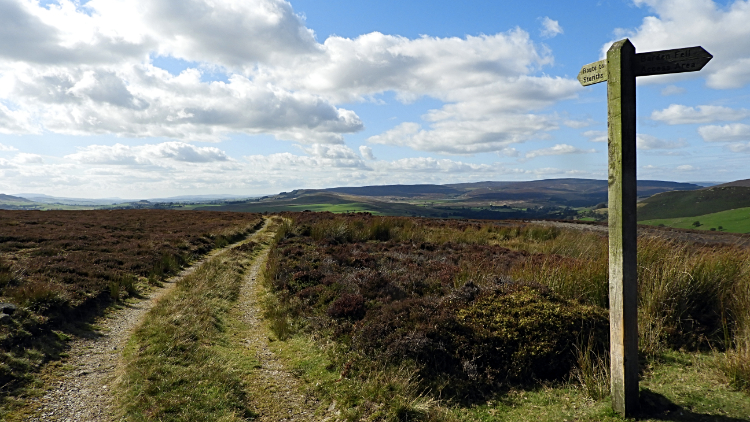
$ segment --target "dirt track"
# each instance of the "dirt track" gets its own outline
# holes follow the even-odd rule
[[[36,421],[82,421],[93,422],[118,420],[110,391],[116,379],[121,353],[134,329],[142,322],[149,310],[153,308],[159,300],[173,289],[177,281],[191,273],[204,262],[214,256],[244,243],[244,241],[214,252],[165,282],[164,286],[153,291],[144,299],[124,306],[96,322],[97,329],[89,335],[72,340],[70,344],[69,355],[64,362],[66,369],[54,376],[49,389],[43,397],[31,400],[27,411],[28,417],[23,420]],[[263,235],[268,224],[266,219],[265,226],[247,239],[250,240]],[[259,258],[254,266],[254,273],[258,272],[262,258]]]

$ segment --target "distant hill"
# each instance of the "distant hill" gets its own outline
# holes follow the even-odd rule
[[[342,212],[365,211],[381,215],[401,215],[452,218],[507,219],[547,218],[558,219],[579,218],[578,208],[593,207],[607,200],[608,185],[606,180],[581,179],[551,179],[525,182],[506,182],[490,181],[441,185],[430,184],[365,186],[359,187],[337,187],[325,189],[300,189],[248,200],[209,204],[195,207],[195,209],[255,212],[296,211],[304,210]],[[678,190],[694,190],[702,188],[696,184],[646,180],[638,182],[638,196],[647,197],[660,192]],[[597,215],[586,217],[597,219]]]
[[[742,185],[748,181],[739,181],[692,191],[676,191],[660,193],[639,203],[637,220],[647,220],[699,216],[739,208],[750,207],[750,186]]]
[[[424,185],[388,185],[355,187],[341,187],[325,189],[325,191],[332,192],[363,196],[375,196],[384,197],[388,196],[403,197],[412,197],[428,195],[460,195],[466,191],[443,185],[422,184]]]
[[[745,180],[740,180],[722,184],[720,184],[713,186],[711,186],[715,188],[724,187],[750,187],[750,179],[743,179]]]
[[[469,190],[463,197],[485,201],[522,201],[535,203],[541,205],[554,206],[585,207],[608,201],[608,184],[607,180],[583,179],[549,179],[545,180],[522,182],[480,182],[478,188],[472,189],[472,184],[448,185],[455,187],[460,186]],[[676,190],[691,190],[700,189],[698,185],[685,183],[645,180],[638,180],[637,188],[639,197],[647,197],[657,193]]]
[[[34,202],[25,198],[10,195],[4,194],[0,194],[0,202],[5,203],[29,203]]]
[[[315,193],[335,193],[368,197],[435,200],[446,199],[469,203],[483,202],[512,203],[516,206],[553,206],[586,207],[607,201],[608,184],[606,180],[568,178],[518,182],[500,181],[490,181],[441,185],[428,184],[412,185],[390,185],[355,187],[338,187],[318,190],[308,189],[282,193],[271,198],[288,200]],[[640,180],[638,184],[638,197],[647,197],[661,192],[677,190],[694,190],[702,188],[697,184],[646,180]]]

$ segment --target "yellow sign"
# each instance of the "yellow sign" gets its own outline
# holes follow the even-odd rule
[[[577,77],[578,81],[584,86],[586,86],[602,82],[607,81],[607,62],[606,59],[583,66]]]

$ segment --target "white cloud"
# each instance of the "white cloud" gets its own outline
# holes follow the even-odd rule
[[[726,6],[710,0],[633,0],[637,6],[649,6],[657,15],[646,17],[639,28],[634,31],[619,31],[619,36],[628,36],[640,52],[695,46],[702,46],[715,57],[697,76],[706,78],[709,87],[721,89],[738,88],[750,83],[750,24],[750,3],[746,0],[731,0]],[[666,77],[654,77],[655,80]]]
[[[5,145],[1,143],[0,144],[0,151],[17,151],[17,148],[13,147],[14,146]]]
[[[727,146],[731,151],[741,153],[750,153],[750,142],[746,142],[748,143],[737,143],[731,144]]]
[[[429,130],[424,130],[420,124],[408,122],[400,125],[382,134],[368,138],[368,142],[387,145],[406,146],[416,150],[453,154],[468,154],[506,150],[510,144],[524,142],[532,138],[540,132],[556,129],[556,125],[546,116],[531,115],[508,115],[501,118],[470,121],[459,121],[447,119],[433,124]]]
[[[652,111],[651,120],[661,121],[670,125],[704,123],[709,123],[719,121],[729,121],[740,120],[750,116],[750,110],[744,109],[734,109],[727,107],[719,106],[703,105],[695,107],[690,107],[676,104],[672,104],[665,109]]]
[[[100,70],[96,72],[81,71],[77,69],[59,69],[42,72],[30,67],[8,79],[10,96],[21,107],[38,116],[44,123],[45,128],[54,132],[79,135],[111,133],[131,137],[167,137],[186,140],[217,141],[232,132],[255,134],[263,133],[272,134],[278,139],[285,139],[305,143],[343,143],[343,134],[362,130],[362,123],[354,112],[337,108],[321,97],[304,92],[290,92],[277,87],[260,85],[241,75],[232,75],[227,83],[220,82],[204,83],[198,70],[189,69],[176,76],[147,64],[120,68],[117,72]]]
[[[582,120],[565,120],[563,123],[565,126],[576,129],[579,129],[590,126],[595,122],[591,119],[580,121]]]
[[[667,96],[678,95],[686,92],[686,89],[682,87],[679,87],[675,85],[668,85],[661,90],[661,95],[663,96]]]
[[[637,134],[636,139],[636,144],[638,149],[644,150],[667,149],[676,149],[681,148],[686,146],[688,144],[683,140],[673,141],[669,141],[658,138],[651,135],[643,134]]]
[[[518,157],[520,154],[518,150],[514,148],[504,148],[501,150],[497,151],[497,154],[501,156],[510,157]]]
[[[542,37],[551,38],[563,33],[564,32],[558,21],[553,20],[548,17],[544,17],[542,20],[542,27],[540,31]]]
[[[11,160],[17,164],[43,164],[44,162],[43,158],[37,154],[23,153],[19,153]]]
[[[443,173],[488,172],[497,171],[499,167],[485,164],[473,164],[465,163],[448,159],[437,159],[426,157],[418,157],[416,158],[406,158],[388,162],[382,161],[377,163],[376,169],[380,171],[389,172],[395,171],[402,172],[436,172]]]
[[[21,134],[38,133],[38,129],[34,127],[29,121],[29,114],[20,110],[11,110],[0,102],[0,133],[7,134]],[[2,76],[0,73],[0,79]]]
[[[188,163],[210,163],[230,161],[229,157],[222,151],[214,147],[198,147],[181,142],[165,142],[158,144],[150,144],[132,147],[120,144],[116,144],[112,146],[98,145],[92,145],[82,148],[76,153],[67,155],[63,158],[84,164],[113,165],[157,165],[166,161]]]
[[[700,135],[706,142],[717,142],[740,141],[750,140],[750,125],[737,123],[721,126],[715,125],[703,126],[697,129]]]
[[[290,89],[302,89],[342,101],[362,101],[367,96],[391,90],[398,92],[405,102],[426,95],[448,100],[449,95],[457,90],[490,85],[501,79],[505,82],[552,62],[552,58],[548,51],[538,49],[523,30],[515,29],[504,33],[462,38],[441,38],[424,36],[413,40],[398,36],[386,35],[376,32],[359,36],[353,39],[331,36],[321,46],[323,53],[319,55],[294,56],[295,62],[282,67],[261,67],[258,78],[280,84]]]
[[[374,160],[376,159],[371,148],[368,146],[363,145],[359,147],[360,155],[366,160]]]
[[[594,142],[608,142],[608,135],[607,131],[603,131],[591,130],[583,133],[584,138],[585,136],[589,141]]]
[[[377,100],[376,95],[392,90],[403,103],[428,95],[447,104],[424,116],[432,127],[423,129],[422,139],[406,140],[401,144],[417,149],[447,153],[467,153],[502,150],[512,143],[545,136],[545,132],[556,128],[556,117],[534,114],[560,100],[575,97],[581,89],[576,80],[530,75],[554,61],[547,47],[534,44],[526,32],[518,28],[492,35],[442,38],[424,36],[413,40],[374,32],[351,39],[332,35],[321,44],[285,0],[188,0],[179,3],[169,0],[92,0],[83,4],[67,0],[44,7],[30,0],[8,0],[0,6],[0,97],[19,111],[9,120],[0,108],[0,130],[6,133],[51,132],[76,135],[111,134],[127,137],[165,137],[181,140],[218,141],[233,133],[264,134],[304,144],[342,144],[344,135],[362,130],[363,124],[354,112],[336,106],[344,102]],[[175,57],[194,64],[199,69],[187,69],[176,77],[152,65],[151,56]],[[213,68],[226,73],[228,82],[202,82],[200,68]],[[544,22],[554,32],[562,29],[548,17]]]
[[[553,62],[548,52],[535,46],[523,30],[515,30],[490,36],[458,38],[442,38],[424,37],[414,40],[377,33],[366,34],[354,39],[331,37],[323,44],[325,56],[304,57],[305,62],[282,68],[261,68],[259,80],[272,81],[291,90],[306,90],[338,101],[361,101],[391,89],[401,101],[408,102],[428,95],[447,103],[443,107],[429,111],[423,118],[431,123],[429,128],[422,128],[419,123],[409,122],[370,139],[370,142],[406,146],[417,150],[465,154],[500,150],[511,143],[527,141],[557,127],[553,117],[528,113],[542,109],[563,99],[575,97],[582,87],[574,80],[541,76],[528,76],[532,71]]]
[[[535,150],[529,152],[525,154],[525,159],[531,159],[536,157],[545,156],[549,156],[571,154],[590,153],[594,153],[597,151],[593,149],[587,150],[583,150],[567,144],[557,144],[553,146],[553,147]]]
[[[338,159],[350,159],[354,160],[359,159],[359,156],[350,148],[344,145],[336,145],[314,144],[307,148],[302,149],[311,156],[319,158]]]
[[[699,170],[699,168],[691,165],[681,165],[676,167],[676,170],[682,172],[690,172],[694,171]]]

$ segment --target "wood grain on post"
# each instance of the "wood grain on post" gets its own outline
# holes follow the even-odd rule
[[[611,362],[611,389],[613,409],[619,414],[630,416],[638,410],[639,398],[638,375],[637,292],[637,270],[636,187],[636,96],[634,67],[635,49],[627,38],[613,44],[607,53],[608,135],[609,174],[608,179],[609,247],[610,352]]]

